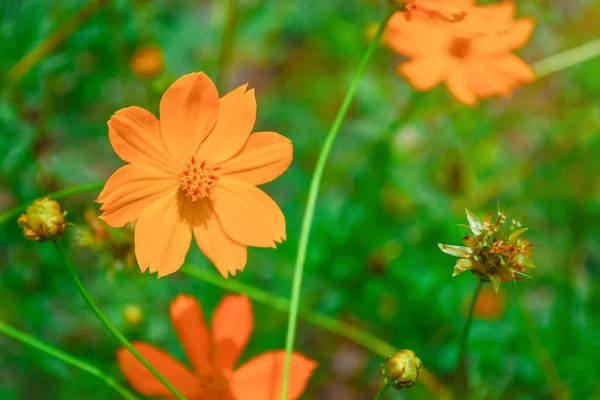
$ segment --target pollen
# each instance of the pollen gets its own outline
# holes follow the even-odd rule
[[[195,157],[191,157],[190,161],[186,164],[184,169],[180,172],[179,177],[180,187],[192,201],[198,200],[211,197],[216,187],[219,177],[219,172],[221,167],[212,165],[210,162],[197,160]]]
[[[470,39],[461,37],[454,37],[451,41],[449,51],[452,56],[459,59],[464,59],[469,55],[471,51],[472,43]]]

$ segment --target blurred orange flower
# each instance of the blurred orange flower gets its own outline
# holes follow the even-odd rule
[[[137,342],[132,345],[188,399],[217,400],[251,400],[280,398],[285,356],[284,351],[270,351],[253,358],[246,362],[238,368],[234,368],[248,341],[253,328],[253,314],[250,302],[245,296],[227,296],[219,304],[212,318],[212,332],[206,326],[200,305],[192,296],[180,295],[172,302],[170,311],[171,319],[188,359],[193,367],[193,371],[163,351],[149,344]],[[117,353],[119,366],[129,382],[138,392],[146,396],[170,396],[171,392],[126,349],[122,348]],[[288,396],[290,400],[299,398],[305,389],[317,363],[294,351],[292,355]]]
[[[130,68],[136,75],[144,77],[152,77],[162,72],[164,68],[164,58],[162,50],[155,46],[151,46],[138,49],[130,59]]]
[[[535,23],[532,18],[514,19],[515,7],[512,1],[503,2],[471,8],[464,20],[456,23],[443,25],[424,19],[407,21],[402,12],[397,12],[391,19],[388,25],[388,44],[395,51],[411,59],[399,65],[398,70],[416,90],[429,91],[443,81],[455,98],[464,104],[472,106],[477,105],[478,99],[500,95],[509,95],[514,87],[535,80],[534,72],[522,59],[511,52],[521,47],[528,41],[533,31]],[[481,26],[490,26],[489,30],[485,35],[478,31]]]
[[[474,313],[475,318],[479,319],[490,320],[498,319],[503,315],[505,306],[504,295],[502,292],[495,293],[497,292],[491,287],[484,286],[481,291],[475,304]]]
[[[193,73],[181,77],[167,89],[160,102],[160,121],[151,113],[139,107],[129,107],[116,112],[108,123],[110,141],[117,155],[129,164],[118,169],[109,179],[96,201],[102,204],[100,218],[113,227],[119,227],[136,220],[134,244],[136,257],[142,271],[158,272],[159,277],[176,272],[184,262],[193,235],[198,246],[224,277],[244,269],[248,246],[273,247],[285,239],[285,217],[276,202],[256,186],[272,181],[283,173],[292,161],[292,142],[275,132],[258,132],[251,134],[256,118],[256,103],[254,90],[246,91],[247,85],[241,86],[219,99],[214,83],[203,73]]]

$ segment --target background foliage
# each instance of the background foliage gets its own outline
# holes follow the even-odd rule
[[[526,223],[535,244],[533,280],[504,285],[500,297],[487,297],[492,308],[503,302],[504,310],[492,313],[492,320],[475,319],[470,342],[470,369],[475,398],[498,399],[600,398],[596,367],[600,364],[600,212],[599,157],[600,145],[600,58],[545,77],[515,92],[511,99],[490,99],[474,110],[460,105],[442,88],[416,95],[394,71],[400,58],[381,45],[368,69],[329,162],[317,208],[304,279],[302,305],[353,324],[399,347],[414,349],[426,366],[442,379],[455,368],[457,343],[475,278],[466,274],[451,279],[454,258],[439,252],[437,242],[458,244],[466,231],[465,207],[481,215],[500,207]],[[288,1],[237,0],[237,30],[230,55],[220,55],[228,1],[103,0],[58,46],[17,81],[9,78],[8,71],[86,5],[83,1],[10,0],[0,2],[0,66],[3,94],[0,107],[0,211],[62,188],[105,180],[121,164],[107,140],[106,120],[119,109],[134,104],[157,113],[160,95],[180,74],[202,70],[217,80],[221,94],[247,81],[256,89],[259,107],[256,130],[275,130],[293,139],[296,157],[288,173],[265,188],[282,207],[287,218],[288,240],[276,250],[250,249],[246,271],[232,278],[289,298],[293,264],[309,180],[325,135],[376,22],[383,16],[384,2],[371,0]],[[116,343],[86,308],[49,245],[26,242],[14,220],[0,227],[0,319],[98,366],[124,382],[115,361]],[[180,292],[196,295],[210,314],[225,291],[179,273],[160,280],[114,258],[123,252],[112,246],[93,249],[77,247],[78,228],[68,234],[71,258],[100,307],[128,338],[153,342],[184,358],[168,318],[168,303]],[[114,399],[114,392],[86,374],[5,337],[0,337],[0,399]],[[372,399],[380,383],[380,356],[301,321],[297,349],[321,363],[305,395],[307,399]],[[600,9],[593,0],[517,2],[518,14],[536,17],[538,27],[530,44],[520,53],[529,63],[596,38]],[[287,314],[257,303],[255,329],[244,360],[264,350],[283,348]],[[137,75],[129,63],[136,50],[156,45],[164,54],[164,71],[150,78]],[[96,192],[64,199],[71,221],[83,226]],[[389,398],[427,399],[432,397],[421,384],[408,391],[389,393]],[[134,324],[123,315],[127,305],[139,306],[144,320]],[[187,260],[208,270],[213,268],[196,248]]]

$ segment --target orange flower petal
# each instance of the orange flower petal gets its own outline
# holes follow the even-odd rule
[[[281,210],[274,200],[257,187],[240,181],[220,178],[215,193],[213,206],[222,228],[231,239],[243,245],[259,247],[275,247],[275,242],[281,243],[285,238],[285,218]]]
[[[291,163],[293,158],[293,146],[291,140],[275,132],[257,132],[252,134],[244,146],[238,154],[221,165],[222,169],[221,174],[229,179],[233,179],[240,180],[253,185],[259,185],[270,182],[285,172]]]
[[[224,232],[214,212],[210,207],[210,204],[200,204],[196,211],[196,219],[193,229],[194,237],[199,248],[225,278],[230,274],[235,275],[238,270],[243,271],[245,265],[247,260],[247,247],[234,241],[228,236]]]
[[[163,375],[172,385],[186,397],[198,396],[202,394],[202,389],[199,382],[193,374],[183,365],[178,361],[166,353],[148,344],[134,341],[133,345],[135,349],[141,353],[143,357]],[[141,394],[147,396],[168,396],[172,393],[144,366],[125,348],[121,348],[117,353],[118,364],[121,370],[131,385]]]
[[[474,94],[469,89],[467,83],[467,67],[461,63],[457,62],[452,62],[450,66],[445,82],[448,89],[453,96],[462,103],[471,106],[475,106],[477,103],[477,99]]]
[[[165,143],[170,152],[180,164],[186,163],[190,157],[196,154],[199,147],[214,126],[219,108],[219,99],[217,89],[208,76],[201,72],[184,75],[172,84],[163,95],[160,104],[160,128]]]
[[[531,67],[519,57],[510,53],[494,60],[493,69],[506,79],[507,78],[515,86],[519,84],[531,82],[535,80],[535,74]]]
[[[520,18],[514,22],[513,27],[508,31],[501,34],[484,36],[473,41],[473,50],[480,53],[489,54],[497,54],[517,49],[525,45],[530,39],[535,27],[535,20],[532,18]]]
[[[127,162],[132,163],[148,164],[168,170],[173,170],[175,166],[175,161],[167,149],[160,133],[160,125],[158,120],[151,112],[139,107],[129,107],[120,110],[115,113],[108,122],[109,134],[109,139],[114,150],[121,159]]]
[[[388,46],[395,52],[411,57],[419,57],[428,54],[439,54],[445,52],[445,48],[452,37],[438,25],[428,20],[424,21],[418,20],[412,21],[406,21],[402,12],[396,12],[388,22],[386,34]]]
[[[285,351],[274,351],[262,354],[248,361],[235,371],[231,380],[231,388],[234,395],[237,400],[271,399],[278,399],[281,393],[285,358]],[[288,388],[287,399],[292,400],[298,399],[306,389],[309,380],[314,370],[317,366],[317,363],[305,357],[301,354],[294,352],[292,354]]]
[[[247,83],[230,92],[220,99],[220,105],[216,125],[199,149],[198,158],[202,160],[207,160],[213,163],[219,163],[228,159],[235,155],[245,144],[254,126],[256,119],[256,112],[257,108],[254,89],[252,89],[246,92]]]
[[[409,83],[416,89],[422,91],[431,90],[443,80],[446,74],[448,66],[448,59],[443,57],[441,54],[436,57],[423,57],[402,63],[398,67],[398,72],[405,76]]]
[[[229,295],[224,298],[217,308],[213,316],[212,325],[212,335],[214,350],[214,358],[215,366],[223,370],[232,370],[239,357],[245,348],[251,334],[253,327],[253,312],[250,302],[247,297],[238,295]]]
[[[157,199],[179,184],[175,176],[149,165],[139,164],[129,164],[120,168],[109,178],[102,191],[95,202],[103,203],[100,209],[104,213],[99,217],[114,227],[121,227],[138,219],[142,211]]]
[[[508,95],[510,92],[510,88],[501,75],[492,68],[495,62],[493,59],[485,59],[481,60],[471,60],[468,65],[467,80],[467,84],[468,88],[476,97],[481,98],[497,95]]]
[[[190,361],[196,372],[200,372],[211,367],[210,353],[210,337],[208,329],[205,323],[204,316],[200,304],[194,297],[180,294],[176,298],[171,304],[170,313],[172,322],[189,361]]]
[[[191,224],[193,217],[188,211],[184,211],[182,195],[178,195],[178,189],[168,193],[156,200],[142,212],[136,225],[134,235],[135,253],[142,272],[149,268],[151,273],[158,272],[159,278],[177,271],[185,261],[185,257],[191,243]]]

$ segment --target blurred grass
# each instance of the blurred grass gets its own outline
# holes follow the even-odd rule
[[[396,56],[381,45],[365,75],[327,167],[312,234],[303,287],[302,305],[367,331],[394,346],[414,349],[427,367],[443,379],[456,365],[456,348],[464,318],[461,313],[475,283],[469,275],[451,279],[453,260],[437,250],[436,242],[458,244],[464,233],[464,207],[483,214],[500,206],[526,221],[536,245],[534,255],[538,266],[534,279],[503,287],[507,307],[501,320],[474,322],[468,351],[475,398],[559,399],[565,392],[575,399],[599,398],[600,390],[595,371],[600,359],[600,285],[599,131],[600,121],[598,58],[548,76],[517,91],[511,99],[492,99],[476,109],[462,108],[441,88],[417,97],[395,73]],[[27,200],[72,186],[105,180],[121,163],[108,144],[105,123],[116,110],[133,104],[157,112],[160,95],[172,81],[185,72],[204,70],[214,78],[219,68],[221,35],[226,22],[225,1],[108,1],[15,84],[7,84],[7,72],[87,5],[80,0],[0,2],[0,73],[4,97],[0,101],[0,212]],[[326,132],[367,42],[367,27],[379,18],[383,1],[294,2],[238,0],[238,17],[229,75],[221,93],[247,81],[257,90],[259,112],[256,130],[276,130],[294,140],[295,162],[283,177],[265,188],[282,206],[288,222],[288,241],[275,250],[251,249],[247,268],[236,280],[288,299],[301,218],[310,176]],[[109,375],[120,377],[114,354],[117,347],[73,291],[50,247],[25,242],[15,222],[0,226],[0,319],[98,366]],[[209,315],[225,292],[180,274],[160,280],[123,267],[108,256],[73,247],[71,251],[96,302],[129,338],[153,342],[184,358],[168,319],[168,304],[180,291],[198,296]],[[115,395],[96,379],[2,336],[0,340],[0,399],[106,399]],[[377,393],[381,357],[306,323],[300,323],[297,348],[321,363],[304,398],[364,399]],[[545,2],[517,3],[519,15],[533,15],[538,22],[534,39],[521,53],[529,63],[596,39],[600,10],[592,0],[562,1],[549,5]],[[244,360],[264,350],[284,347],[286,314],[255,303],[256,327]],[[137,49],[152,45],[164,50],[165,70],[153,78],[137,77],[128,64]],[[96,192],[63,200],[72,221],[83,224],[83,211],[92,206]],[[138,304],[144,312],[144,322],[131,327],[121,314],[127,304]],[[389,398],[429,399],[431,395],[420,385],[408,391],[388,393]],[[187,260],[208,270],[214,268],[194,249]],[[557,389],[556,376],[568,390]],[[395,123],[410,108],[410,115]]]

